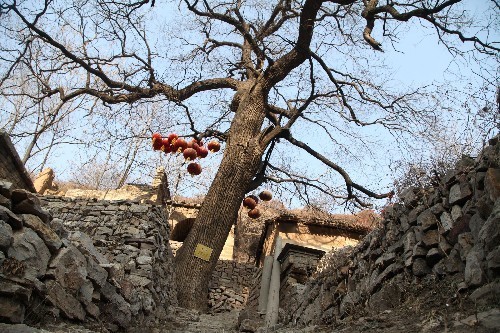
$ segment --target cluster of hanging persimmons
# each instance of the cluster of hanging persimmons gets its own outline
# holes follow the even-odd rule
[[[260,193],[258,197],[254,195],[250,195],[246,197],[243,201],[243,206],[248,209],[249,209],[248,214],[249,218],[255,219],[261,216],[261,212],[259,208],[257,207],[259,202],[259,199],[265,201],[270,201],[272,198],[272,193],[266,190]]]
[[[192,175],[199,175],[202,171],[201,165],[194,161],[198,158],[201,159],[207,157],[208,153],[210,152],[214,153],[220,151],[220,143],[214,139],[205,146],[202,140],[199,141],[194,138],[188,141],[174,133],[170,133],[167,137],[162,137],[162,135],[158,133],[154,133],[152,136],[152,142],[153,150],[162,151],[166,154],[172,153],[173,154],[182,153],[186,161],[190,162],[187,167],[188,173]]]
[[[166,154],[170,153],[175,154],[182,153],[186,161],[190,162],[187,167],[188,173],[192,175],[199,175],[202,171],[201,165],[194,160],[199,159],[207,157],[209,152],[215,153],[219,151],[221,147],[219,142],[215,140],[211,141],[205,146],[202,140],[199,141],[194,138],[188,141],[174,133],[170,133],[167,137],[163,137],[160,133],[154,133],[152,136],[152,142],[153,150],[158,151],[162,151]],[[249,217],[255,219],[261,216],[261,213],[258,207],[259,198],[264,201],[270,201],[272,198],[272,193],[266,190],[261,192],[258,197],[254,195],[247,196],[243,201],[243,206],[249,209],[248,214]]]

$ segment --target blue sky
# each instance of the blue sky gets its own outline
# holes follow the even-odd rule
[[[471,72],[478,70],[478,66],[472,62],[468,68],[464,66],[465,59],[454,59],[443,45],[438,43],[437,38],[430,29],[423,29],[417,24],[410,22],[397,45],[397,51],[392,49],[390,44],[384,43],[384,53],[374,52],[373,57],[383,60],[393,68],[395,74],[391,77],[395,80],[394,85],[415,86],[426,85],[453,78],[453,73],[459,71],[469,76],[471,81],[481,80]],[[368,153],[366,158],[358,162],[360,167],[342,164],[352,175],[353,179],[362,184],[390,188],[391,178],[387,176],[390,171],[387,167],[391,160],[398,157],[394,154],[392,138],[383,133],[371,130],[366,130],[367,139],[379,142],[380,149],[373,152],[373,158]],[[60,151],[52,161],[52,166],[61,179],[67,178],[68,172],[73,168],[73,164],[79,148],[69,147]],[[480,17],[490,1],[468,0],[467,5],[468,9],[473,9]],[[154,167],[150,166],[152,170],[144,172],[145,176],[141,175],[133,179],[139,182],[146,183],[151,179],[147,177],[154,173]],[[301,160],[298,154],[299,160],[297,164],[304,163],[306,167],[315,168],[314,163]],[[207,187],[207,181],[202,181],[203,185],[197,186],[196,184],[191,188],[198,188],[202,190]],[[203,96],[199,99],[193,98],[190,104],[203,103]],[[159,160],[158,153],[149,152],[149,158]],[[24,149],[23,143],[19,143],[17,146],[21,156]],[[489,36],[493,40],[500,40],[498,30],[495,36]],[[154,14],[160,16],[164,15],[169,16],[173,11]],[[459,88],[465,86],[466,82],[455,82]],[[196,179],[187,178],[186,182],[197,183]],[[212,158],[213,164],[217,164],[217,155]],[[190,190],[188,185],[185,193],[189,194]],[[149,141],[145,140],[144,144],[149,146]],[[377,31],[374,34],[376,38]]]

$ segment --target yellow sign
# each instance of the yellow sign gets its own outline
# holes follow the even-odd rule
[[[201,244],[197,244],[196,248],[194,252],[194,256],[206,261],[209,261],[213,249]]]

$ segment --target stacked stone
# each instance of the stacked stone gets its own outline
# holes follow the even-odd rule
[[[250,288],[254,282],[253,277],[260,269],[251,264],[239,263],[235,261],[219,260],[213,273],[212,278],[209,284],[209,308],[214,312],[230,311],[232,309],[242,309],[247,300]]]
[[[52,218],[50,212],[43,209],[39,198],[30,192],[14,188],[11,182],[0,181],[0,322],[43,325],[66,320],[82,322],[91,326],[104,326],[110,330],[115,331],[139,324],[149,315],[148,321],[161,319],[156,309],[162,309],[175,302],[174,288],[172,284],[171,257],[166,246],[168,237],[168,225],[160,210],[154,207],[140,208],[134,205],[120,204],[125,206],[127,213],[115,221],[118,225],[109,225],[118,209],[95,201],[82,210],[77,201],[69,202],[70,209],[64,207],[66,200],[47,198],[53,203],[51,212],[60,218],[62,210],[69,218],[67,224],[59,218]],[[123,237],[126,233],[131,238],[139,238],[141,242],[126,244]],[[98,217],[109,217],[105,222]],[[108,232],[107,228],[120,230]],[[102,214],[95,213],[102,208]]]
[[[81,235],[85,232],[90,238],[85,239],[84,243],[93,243],[98,252],[102,254],[100,263],[109,272],[111,281],[119,289],[122,296],[130,305],[131,314],[134,319],[134,325],[143,323],[147,320],[158,321],[162,316],[161,311],[171,305],[176,305],[176,299],[173,266],[173,256],[168,242],[169,230],[167,219],[161,206],[142,203],[138,200],[112,200],[114,201],[46,196],[41,198],[42,203],[50,212],[57,223],[70,232],[69,237],[73,242],[82,243]]]
[[[491,301],[500,298],[500,145],[498,137],[490,140],[490,145],[484,148],[480,156],[475,159],[465,157],[439,181],[439,185],[431,188],[409,188],[401,196],[401,202],[387,208],[384,214],[383,226],[369,234],[358,246],[326,256],[327,264],[322,264],[325,269],[305,285],[298,285],[294,288],[282,288],[280,307],[283,322],[296,323],[301,325],[328,324],[345,317],[362,308],[369,312],[380,312],[396,306],[405,300],[405,286],[427,280],[431,281],[448,278],[456,282],[459,290],[466,290],[471,300],[487,308],[495,305]]]
[[[219,288],[209,288],[209,311],[215,313],[231,311],[235,309],[240,311],[244,306],[246,301],[245,297],[236,293],[233,289],[222,286],[217,287]]]

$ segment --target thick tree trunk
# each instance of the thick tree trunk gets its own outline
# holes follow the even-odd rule
[[[191,231],[176,255],[175,262],[179,304],[184,307],[205,311],[207,307],[208,285],[209,281],[232,225],[236,221],[239,208],[246,192],[247,187],[256,173],[265,147],[259,146],[259,136],[265,113],[264,95],[257,85],[236,93],[234,102],[238,105],[236,113],[231,125],[229,138],[225,148],[223,158],[215,178],[207,194]],[[199,258],[194,255],[195,249],[199,243],[213,250],[208,261]]]

